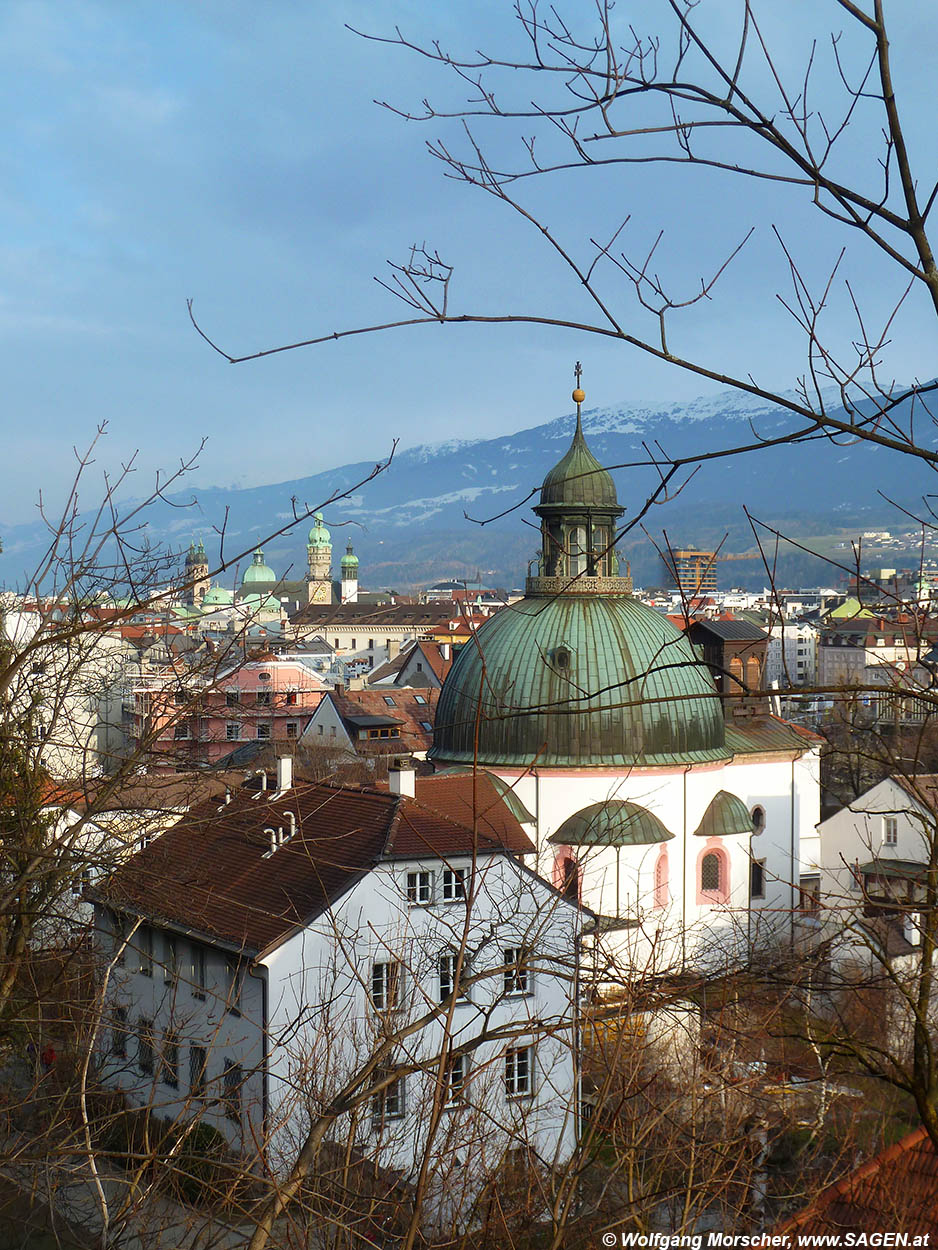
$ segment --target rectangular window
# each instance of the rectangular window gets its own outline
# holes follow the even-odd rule
[[[141,1017],[138,1022],[137,1031],[137,1065],[141,1074],[149,1076],[154,1075],[154,1058],[153,1025],[152,1019]]]
[[[285,696],[285,706],[295,706],[297,703],[297,692],[287,692]]]
[[[883,816],[883,822],[884,844],[888,846],[893,846],[897,845],[898,838],[897,834],[898,830],[898,822],[896,816]]]
[[[456,869],[444,869],[442,875],[442,894],[443,900],[448,902],[465,900],[466,894],[465,884],[466,870],[462,868]]]
[[[271,740],[271,725],[268,723],[262,723],[257,725],[256,730],[256,736],[258,740]]]
[[[419,705],[425,705],[427,701],[424,696],[418,695],[414,695],[414,702]]]
[[[456,986],[456,975],[458,955],[454,952],[445,952],[439,956],[438,966],[439,986],[439,998],[441,1002],[449,998],[453,993]],[[461,985],[458,989],[457,997],[463,999],[468,997],[468,991]],[[462,983],[469,974],[464,957],[461,979]]]
[[[371,1001],[375,1011],[386,1012],[397,1010],[400,1006],[401,992],[402,966],[396,962],[375,962],[372,967],[371,986]]]
[[[244,975],[242,967],[237,960],[227,960],[226,964],[227,990],[225,1009],[235,1015],[241,1015],[241,998]]]
[[[387,706],[392,707],[396,707],[395,702],[393,698],[389,696],[384,696],[384,701]]]
[[[240,1124],[242,1115],[242,1091],[244,1076],[241,1067],[230,1060],[226,1060],[223,1071],[222,1101],[226,1118]]]
[[[174,727],[174,740],[186,740],[190,738],[190,726],[188,722],[177,722]]]
[[[259,706],[270,706],[271,702],[271,693],[268,689],[263,691],[258,691],[255,696],[255,703]]]
[[[334,738],[336,737],[336,726],[330,726],[330,736]]]
[[[127,1059],[127,1009],[123,1007],[118,1007],[114,1009],[111,1033],[111,1050],[114,1056],[123,1059]]]
[[[199,999],[205,999],[206,977],[206,955],[204,947],[192,942],[190,950],[190,962],[189,977],[193,995]]]
[[[228,690],[226,693],[226,706],[233,707],[238,706],[240,701],[240,690]]]
[[[179,1078],[179,1050],[177,1034],[169,1032],[164,1035],[161,1057],[161,1079],[163,1083],[172,1088],[178,1088]]]
[[[428,905],[432,900],[432,874],[428,871],[407,872],[407,900],[410,905]]]
[[[372,1102],[372,1117],[375,1127],[379,1127],[387,1121],[401,1118],[404,1114],[404,1078],[398,1078],[374,1094]]]
[[[293,739],[297,738],[298,732],[298,722],[294,721],[286,723],[286,737],[289,739]]]
[[[164,983],[169,984],[175,984],[178,979],[179,972],[177,939],[174,935],[166,933],[164,937]]]
[[[533,1046],[509,1049],[505,1054],[505,1092],[507,1097],[516,1097],[529,1096],[532,1090]]]
[[[464,1095],[468,1063],[466,1055],[458,1055],[451,1058],[445,1069],[444,1076],[445,1085],[444,1094],[444,1102],[450,1105],[462,1102]]]
[[[503,986],[504,995],[524,995],[530,993],[530,973],[527,965],[528,953],[522,948],[504,948],[503,953],[503,960],[505,967]]]
[[[193,1098],[204,1098],[206,1090],[206,1076],[207,1056],[206,1047],[191,1045],[189,1053],[189,1085],[190,1093]]]
[[[422,721],[420,722],[422,729],[426,732],[432,732],[433,727],[431,723],[426,721]]]
[[[335,649],[338,650],[340,646],[340,640],[339,638],[335,638]]]
[[[375,645],[375,641],[373,638],[369,638],[368,643],[368,649],[373,652]]]
[[[350,641],[350,649],[354,651],[356,648],[356,640],[353,636]]]
[[[139,953],[139,971],[143,976],[153,977],[153,931],[148,925],[140,925],[137,937]]]
[[[233,722],[228,722],[226,725],[226,740],[231,741],[238,741],[241,737],[241,727],[239,723]]]
[[[765,860],[754,860],[751,861],[750,870],[750,897],[754,899],[760,899],[765,897]]]

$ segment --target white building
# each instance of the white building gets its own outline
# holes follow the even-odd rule
[[[767,643],[764,681],[767,686],[785,690],[799,686],[811,686],[817,684],[817,653],[818,631],[814,625],[794,620],[785,620],[766,627],[769,638]]]
[[[222,1132],[232,1148],[283,1172],[313,1122],[343,1090],[350,1091],[347,1113],[330,1118],[326,1137],[411,1177],[429,1149],[433,1183],[457,1204],[515,1147],[527,1147],[547,1166],[564,1160],[575,1146],[576,1078],[573,1051],[576,949],[585,914],[527,869],[520,858],[534,848],[507,808],[472,832],[461,814],[469,791],[453,777],[434,797],[434,810],[399,792],[412,787],[413,772],[398,773],[397,792],[290,784],[287,769],[271,791],[241,791],[225,803],[205,803],[122,867],[96,902],[105,949],[114,960],[108,1004],[112,1027],[100,1056],[102,1078],[157,1115],[185,1120],[198,1115]]]

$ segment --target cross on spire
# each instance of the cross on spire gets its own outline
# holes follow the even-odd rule
[[[581,364],[578,360],[575,365],[575,377],[577,390],[580,388],[582,372],[582,368]]]

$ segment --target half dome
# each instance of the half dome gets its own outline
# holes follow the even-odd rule
[[[722,711],[710,672],[697,661],[687,638],[660,614],[627,595],[562,595],[526,598],[492,616],[458,654],[440,694],[430,759],[439,762],[515,767],[623,768],[709,762],[727,759]]]
[[[652,845],[671,840],[675,837],[651,811],[627,800],[611,799],[593,804],[570,816],[547,841],[556,845],[585,846],[617,846]]]
[[[735,834],[750,834],[754,832],[754,823],[753,816],[741,799],[727,791],[721,789],[715,796],[708,806],[694,836],[709,838]]]

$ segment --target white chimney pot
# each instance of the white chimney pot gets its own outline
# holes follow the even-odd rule
[[[277,788],[278,792],[283,792],[292,788],[293,780],[293,760],[292,756],[282,756],[277,758]]]

